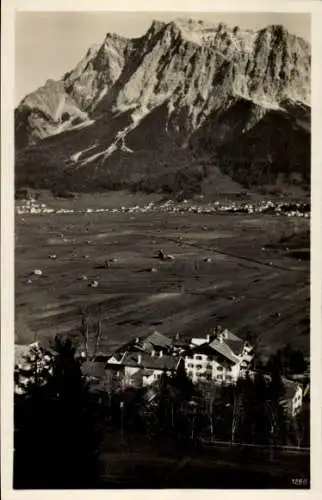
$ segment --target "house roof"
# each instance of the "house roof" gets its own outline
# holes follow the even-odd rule
[[[244,342],[240,339],[233,339],[228,337],[227,339],[224,339],[224,342],[230,349],[235,355],[239,355],[241,352]]]
[[[154,347],[170,347],[173,343],[172,339],[166,336],[159,332],[156,331],[144,339],[143,343],[149,343]]]
[[[225,340],[227,340],[242,343],[243,345],[244,341],[242,339],[232,332],[230,330],[226,329],[223,332],[226,336]]]
[[[220,342],[217,340],[213,340],[210,344],[207,342],[203,344],[197,346],[190,349],[186,353],[191,355],[196,354],[203,354],[215,357],[217,358],[218,362],[223,364],[228,362],[234,364],[238,362],[239,360],[230,350],[228,346],[226,346],[224,342]]]
[[[121,365],[131,367],[140,367],[149,369],[160,370],[175,370],[179,362],[179,358],[174,357],[165,355],[161,357],[151,356],[147,354],[127,353],[122,361]],[[139,357],[141,358],[141,362],[139,364]]]
[[[112,357],[117,363],[118,364],[124,357],[125,354],[126,353],[117,351],[109,357],[108,362],[109,364],[113,364],[113,361],[111,361]]]
[[[202,354],[212,356],[216,355],[215,354],[214,350],[207,341],[205,343],[191,347],[186,351],[186,354],[192,354],[190,355],[198,354]]]
[[[136,344],[136,339],[132,339],[126,343],[119,346],[114,350],[114,354],[117,353],[121,353],[130,348],[133,349]]]
[[[243,355],[243,361],[247,361],[245,362],[250,363],[253,359],[253,355],[248,354],[244,354],[246,355]]]
[[[221,328],[222,329],[215,329],[211,332],[208,332],[206,336],[204,333],[199,335],[198,334],[194,336],[194,339],[206,339],[209,334],[211,340],[218,338],[222,334],[225,341],[226,342],[232,343],[232,346],[235,342],[237,347],[238,343],[239,345],[243,345],[245,341],[235,334],[226,328],[225,329]]]
[[[239,359],[232,351],[231,349],[224,339],[221,343],[218,339],[214,339],[209,345],[217,352],[233,363],[235,364],[235,363],[239,362]]]

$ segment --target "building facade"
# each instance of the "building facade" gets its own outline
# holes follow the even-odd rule
[[[190,348],[185,355],[185,368],[188,375],[194,383],[202,381],[213,381],[226,384],[235,383],[239,377],[244,376],[249,368],[253,357],[252,353],[253,348],[246,340],[245,342],[227,329],[202,338],[192,338]]]

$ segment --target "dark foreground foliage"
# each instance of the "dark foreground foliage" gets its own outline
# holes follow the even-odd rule
[[[79,362],[75,359],[73,347],[69,341],[56,341],[55,347],[57,353],[54,359],[52,375],[48,377],[47,384],[40,386],[35,383],[31,386],[26,394],[15,396],[15,429],[14,444],[15,448],[14,463],[14,488],[90,488],[98,477],[97,447],[101,439],[97,419],[97,409],[83,380]]]
[[[153,388],[135,387],[124,389],[114,380],[93,389],[83,376],[81,363],[75,356],[75,349],[70,341],[57,339],[53,347],[52,370],[46,374],[37,370],[38,358],[29,359],[36,375],[24,394],[15,396],[14,487],[18,489],[83,489],[119,486],[103,473],[111,455],[118,460],[124,455],[125,469],[123,487],[233,487],[259,487],[254,479],[254,470],[258,469],[266,488],[271,487],[270,478],[264,470],[267,464],[275,471],[270,456],[272,450],[281,445],[309,447],[309,401],[304,401],[303,411],[296,417],[289,416],[281,402],[284,392],[281,376],[281,363],[273,363],[270,380],[259,373],[253,379],[246,377],[234,386],[194,385],[187,376],[182,364],[173,376],[164,375]],[[127,453],[139,455],[133,481],[125,468],[134,460],[127,457]],[[170,460],[178,460],[178,469],[168,476]],[[287,478],[280,478],[281,483],[275,482],[276,487],[290,487]],[[227,469],[226,461],[233,468],[234,484]],[[166,477],[160,482],[163,466],[168,470]],[[297,354],[291,365],[300,366]],[[298,467],[302,466],[301,457],[295,457]],[[305,465],[304,473],[307,480],[309,466]],[[225,485],[229,477],[232,482],[229,486]],[[196,469],[200,480],[196,483]],[[282,461],[290,459],[281,456]]]

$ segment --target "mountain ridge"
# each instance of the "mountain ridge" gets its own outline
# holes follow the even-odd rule
[[[266,176],[272,182],[295,169],[305,190],[309,185],[309,148],[306,162],[301,151],[300,155],[305,164],[298,165],[293,154],[287,146],[287,141],[291,142],[295,151],[298,143],[309,147],[310,129],[310,67],[311,57],[309,44],[278,25],[272,25],[257,31],[230,28],[222,23],[214,26],[194,20],[176,20],[166,24],[155,20],[143,36],[131,39],[107,33],[102,43],[89,49],[82,60],[58,82],[49,81],[42,87],[22,100],[15,113],[17,159],[16,163],[17,183],[35,184],[35,165],[31,169],[32,157],[50,156],[51,169],[39,166],[36,185],[50,184],[50,180],[58,177],[63,185],[64,172],[70,180],[70,188],[83,189],[86,182],[78,180],[83,174],[86,179],[91,176],[90,189],[95,190],[102,184],[107,190],[115,177],[119,180],[121,170],[127,171],[126,187],[137,189],[144,184],[156,184],[155,190],[163,189],[156,179],[165,175],[165,169],[160,175],[146,164],[150,161],[154,161],[156,165],[172,163],[172,177],[178,169],[174,161],[182,162],[182,170],[197,172],[196,158],[207,156],[207,164],[218,167],[226,174],[225,165],[229,159],[223,144],[246,144],[239,147],[240,154],[251,156],[252,146],[258,156],[251,170],[261,159],[274,174]],[[272,167],[270,157],[277,158],[284,148],[291,159],[287,166]],[[246,172],[239,176],[237,163],[233,161],[228,171],[231,178],[243,185]],[[281,141],[270,139],[284,125],[290,134]],[[257,128],[265,130],[265,137],[260,138],[258,132],[251,135],[257,146],[251,144],[249,131]],[[251,175],[256,185],[266,183],[260,177]],[[51,171],[48,179],[41,179],[41,173]],[[269,143],[279,150],[269,154]],[[158,153],[160,159],[150,160],[155,156],[151,150]],[[269,130],[269,123],[274,124],[275,130]],[[141,162],[143,166],[141,172],[136,164]],[[259,124],[264,119],[266,126]],[[287,125],[289,119],[293,126]]]

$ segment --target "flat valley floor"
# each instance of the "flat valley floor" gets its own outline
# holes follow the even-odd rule
[[[243,336],[251,334],[256,337],[263,354],[267,355],[288,342],[308,354],[309,344],[309,219],[269,215],[166,213],[157,212],[131,213],[126,212],[81,214],[27,215],[16,217],[15,291],[16,305],[16,343],[26,343],[36,338],[49,338],[58,333],[78,332],[84,307],[92,320],[102,319],[102,336],[99,351],[110,352],[125,342],[156,330],[174,337],[175,333],[198,335],[219,324]],[[174,256],[174,261],[160,261],[155,257],[159,249]],[[97,288],[90,288],[84,276],[99,283]],[[35,269],[40,269],[43,274],[38,276],[32,274]],[[110,261],[109,268],[104,268],[104,260]],[[56,259],[48,258],[55,253]]]

